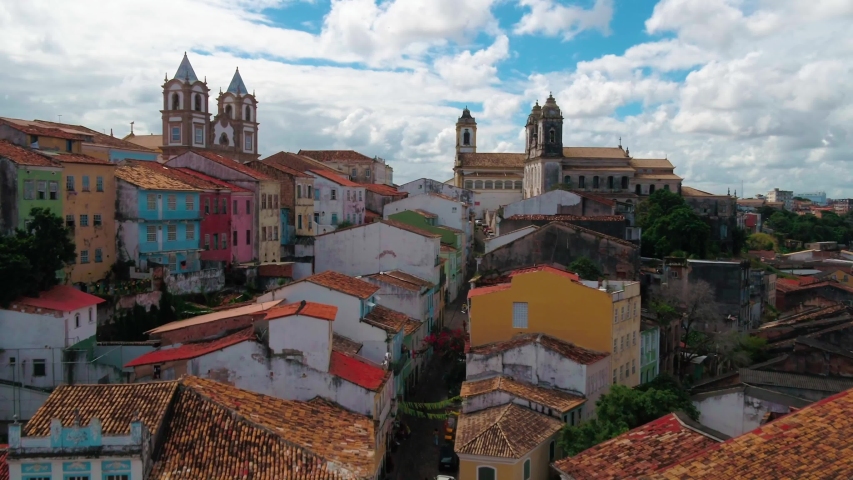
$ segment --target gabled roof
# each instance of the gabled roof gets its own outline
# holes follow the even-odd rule
[[[667,159],[644,159],[632,158],[628,161],[630,165],[635,168],[652,169],[675,169],[671,162]]]
[[[572,457],[565,458],[554,463],[554,468],[564,475],[568,475],[577,480],[621,480],[651,473],[661,468],[665,468],[717,444],[724,439],[713,438],[698,430],[688,427],[676,414],[672,413],[588,449]]]
[[[138,187],[147,190],[182,191],[201,191],[201,189],[183,181],[177,178],[173,175],[167,174],[163,171],[158,171],[157,167],[142,164],[152,162],[130,162],[118,167],[115,172],[115,177]]]
[[[408,196],[408,192],[402,192],[391,186],[382,184],[363,184],[364,188],[367,190],[380,195],[396,197],[404,197]]]
[[[682,185],[682,189],[681,192],[682,196],[706,197],[709,196],[719,196],[714,194],[696,189],[691,187]],[[721,196],[723,195],[718,195]]]
[[[57,164],[47,157],[38,153],[34,150],[18,146],[5,140],[0,140],[0,158],[5,158],[18,165],[29,166],[50,167],[60,169],[61,165]]]
[[[80,132],[69,132],[62,129],[49,126],[38,125],[37,122],[25,120],[0,117],[0,125],[6,125],[25,134],[38,136],[42,136],[69,140],[84,141],[88,138]]]
[[[561,270],[549,265],[537,265],[530,267],[526,267],[513,270],[508,273],[509,278],[528,273],[539,272],[545,272],[567,278],[578,283],[581,280],[579,276],[573,272]]]
[[[265,320],[270,320],[297,315],[305,316],[328,321],[334,321],[339,307],[319,303],[302,301],[302,302],[293,303],[284,305],[280,305],[271,309],[266,313]]]
[[[468,353],[472,354],[489,356],[531,344],[538,344],[556,353],[577,363],[587,365],[595,363],[607,357],[609,353],[596,351],[580,347],[566,341],[542,333],[524,333],[516,335],[508,340],[496,342],[470,347]]]
[[[57,285],[48,290],[40,293],[38,297],[23,297],[11,303],[13,310],[18,305],[24,305],[36,308],[47,309],[60,312],[68,312],[96,305],[107,301],[101,298],[81,291],[66,285]]]
[[[215,188],[230,190],[233,193],[247,193],[251,191],[244,188],[233,184],[185,167],[174,168],[172,169],[205,182]]]
[[[409,317],[404,314],[379,305],[377,305],[364,317],[363,321],[368,324],[382,329],[393,334],[403,330]]]
[[[319,169],[311,169],[308,173],[314,174],[321,177],[336,183],[339,185],[349,187],[363,187],[363,185],[354,182],[343,176],[323,170]]]
[[[526,157],[525,153],[462,153],[458,154],[462,167],[495,167],[522,168]]]
[[[150,352],[143,355],[127,363],[125,366],[127,368],[145,365],[159,364],[192,359],[247,341],[251,341],[256,338],[254,332],[253,327],[248,327],[238,332],[215,340],[195,343],[186,343],[174,348],[167,348]]]
[[[333,334],[332,347],[334,351],[337,351],[347,355],[357,355],[362,348],[363,344],[355,341],[347,337],[334,333]]]
[[[625,221],[625,217],[621,215],[582,216],[563,214],[548,215],[538,214],[517,214],[509,217],[505,220],[521,220],[544,221],[558,221],[562,222],[581,221],[615,221],[620,222]]]
[[[87,155],[83,154],[65,153],[61,153],[43,152],[53,160],[62,163],[89,164],[94,164],[111,166],[115,166],[114,163]]]
[[[274,163],[287,166],[301,172],[306,172],[313,169],[318,169],[337,174],[341,173],[325,165],[321,162],[312,158],[293,153],[281,151],[261,160],[264,163]]]
[[[386,370],[379,366],[343,353],[333,350],[330,359],[329,373],[339,377],[347,381],[372,391],[376,391],[380,390],[390,377],[391,372]]]
[[[146,332],[146,334],[158,334],[227,319],[249,315],[254,316],[261,317],[265,316],[266,312],[279,304],[282,300],[268,301],[270,302],[255,303],[234,308],[215,312],[194,317],[187,319],[171,322]]]
[[[303,280],[362,299],[367,299],[379,290],[379,287],[362,280],[330,270],[310,276]]]
[[[440,238],[442,236],[439,234],[430,232],[426,230],[415,227],[398,221],[386,219],[382,219],[377,221],[396,228],[404,230],[426,237],[436,238]]]
[[[366,278],[370,278],[380,282],[389,284],[415,292],[419,292],[422,288],[433,288],[434,284],[416,276],[405,273],[399,270],[393,270],[395,271],[381,272],[364,276]]]
[[[251,167],[256,162],[260,163],[266,166],[274,169],[278,171],[295,177],[304,178],[313,178],[313,177],[303,172],[290,167],[280,162],[274,160],[273,157],[269,157],[261,161],[250,162],[248,165]]]
[[[778,387],[818,391],[835,393],[853,388],[853,378],[845,377],[832,377],[805,375],[793,373],[761,370],[750,368],[741,368],[739,372],[740,381],[747,384],[760,386],[773,387]]]
[[[150,149],[155,151],[159,151],[163,144],[163,138],[162,134],[137,135],[132,133],[121,139],[132,144],[137,148],[142,147],[142,149]]]
[[[376,161],[372,158],[352,150],[299,150],[297,155],[303,155],[322,162],[332,162],[355,163],[363,164],[372,163]]]
[[[423,326],[423,322],[410,318],[408,318],[404,326],[404,332],[406,336],[410,335],[414,333]]]
[[[850,439],[853,434],[853,393],[849,390],[810,405],[766,424],[754,430],[720,444],[713,445],[705,450],[644,478],[655,480],[712,479],[749,478],[753,479],[846,478],[853,476],[853,443]]]
[[[194,175],[196,172],[187,168],[179,168],[163,165],[157,162],[147,161],[126,161],[124,165],[131,165],[149,169],[156,173],[184,183],[192,187],[202,190],[208,190],[217,191],[228,188],[221,184],[213,182],[206,178]],[[225,185],[230,185],[224,182]]]
[[[501,291],[507,290],[511,288],[511,283],[504,283],[502,284],[481,287],[477,287],[469,290],[467,297],[468,299],[479,296]]]
[[[553,389],[516,381],[510,377],[496,376],[491,378],[464,382],[461,388],[460,395],[463,399],[500,391],[507,393],[518,398],[534,402],[562,413],[567,412],[582,405],[587,401],[584,397]]]
[[[248,166],[243,164],[236,160],[233,160],[209,151],[201,150],[191,150],[191,152],[203,157],[214,162],[246,175],[257,180],[273,180],[273,178]]]
[[[186,52],[185,52],[182,60],[173,78],[174,79],[178,79],[184,81],[189,81],[190,83],[197,82],[198,79],[191,65]]]
[[[563,423],[556,419],[512,403],[490,408],[467,414],[463,413],[459,417],[454,450],[460,454],[497,457],[517,459],[521,458],[547,440],[563,427]]]
[[[237,67],[235,72],[229,85],[227,89],[227,92],[235,94],[244,95],[248,94],[248,90],[245,85],[239,71],[239,67]]]
[[[126,150],[133,150],[153,153],[153,151],[145,146],[114,137],[112,133],[108,135],[99,131],[81,125],[67,124],[37,119],[33,121],[34,124],[51,128],[56,128],[73,135],[81,135],[85,136],[84,142],[93,145],[111,147]],[[159,136],[161,141],[156,148],[162,145],[162,136]]]
[[[59,418],[64,426],[71,426],[75,420],[75,411],[79,413],[80,425],[85,427],[94,416],[100,419],[103,435],[129,435],[131,422],[136,414],[155,437],[179,384],[174,381],[129,384],[61,385],[54,390],[44,404],[26,424],[22,432],[24,436],[46,437],[51,435],[50,424],[52,419]]]
[[[568,158],[613,158],[624,159],[629,158],[629,155],[620,147],[563,147],[563,157]]]

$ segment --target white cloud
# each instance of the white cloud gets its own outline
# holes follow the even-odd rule
[[[490,47],[472,53],[468,49],[452,57],[448,56],[437,58],[434,63],[434,67],[438,75],[455,87],[462,88],[470,88],[482,85],[498,82],[496,64],[507,57],[509,53],[509,38],[505,35],[500,35]]]
[[[552,36],[561,36],[567,40],[586,30],[597,30],[606,35],[610,33],[609,23],[613,15],[613,0],[596,0],[591,9],[587,9],[574,5],[568,6],[562,5],[555,0],[519,0],[519,6],[530,8],[514,27],[515,34],[524,34]]]

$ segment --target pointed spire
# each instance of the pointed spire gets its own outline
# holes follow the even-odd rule
[[[245,94],[249,93],[243,81],[238,68],[237,68],[227,90],[227,92],[233,93],[237,95]]]
[[[185,51],[184,56],[174,77],[176,79],[181,79],[187,82],[194,82],[199,81],[191,65],[186,53]]]

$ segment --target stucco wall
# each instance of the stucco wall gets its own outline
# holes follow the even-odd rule
[[[2,384],[0,384],[0,421],[8,422],[13,420],[16,415],[19,421],[25,422],[30,419],[45,402],[50,394],[43,391]]]
[[[269,328],[269,338],[268,342],[273,354],[286,355],[291,355],[296,352],[301,352],[304,363],[312,368],[321,371],[328,371],[332,344],[332,322],[325,320],[297,315],[276,319],[272,319],[268,322]]]
[[[693,401],[694,406],[700,411],[699,423],[725,434],[734,437],[750,431],[760,426],[763,418],[768,412],[789,413],[789,407],[746,395],[743,390],[733,391],[721,391],[719,395],[717,395]]]
[[[224,287],[225,283],[224,271],[221,269],[207,269],[194,272],[169,274],[164,275],[165,282],[170,293],[177,294],[198,293],[219,291]]]
[[[496,237],[485,239],[485,253],[488,253],[519,238],[523,237],[536,231],[538,227],[534,225],[530,225],[514,231],[508,231]]]
[[[560,213],[560,206],[575,206],[581,204],[582,198],[576,194],[562,190],[554,190],[535,197],[529,198],[515,202],[505,206],[503,216],[507,218],[513,215],[531,214],[550,215],[555,215]]]
[[[76,262],[70,267],[70,281],[74,283],[81,282],[88,283],[97,281],[106,277],[116,259],[116,229],[115,218],[116,198],[115,165],[63,163],[63,179],[60,187],[63,194],[62,213],[64,221],[69,214],[73,217],[75,224],[72,230],[77,256]],[[75,193],[65,192],[65,180],[69,175],[74,177],[75,185]],[[82,179],[85,175],[89,180],[89,188],[86,192],[82,187]],[[88,263],[82,263],[81,252],[86,251],[88,255]],[[81,215],[86,215],[88,226],[82,226]],[[98,178],[102,179],[102,190],[98,191]],[[100,217],[100,225],[95,225],[95,214]],[[101,258],[97,259],[96,250],[101,250]]]

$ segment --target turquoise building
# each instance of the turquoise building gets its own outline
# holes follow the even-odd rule
[[[657,325],[644,321],[641,324],[641,341],[640,364],[640,384],[648,383],[659,375],[659,361],[660,329]]]

